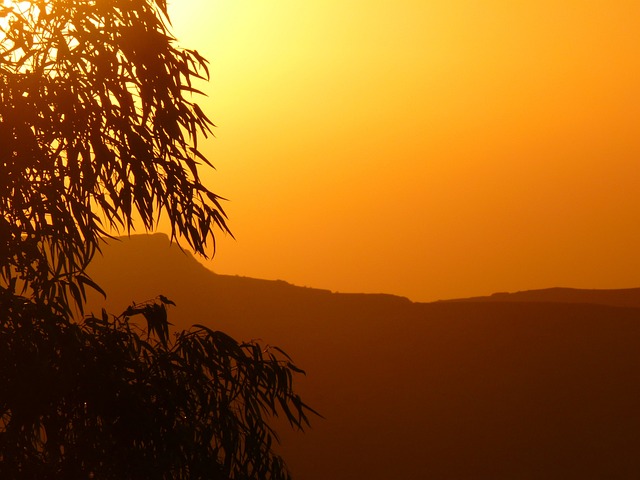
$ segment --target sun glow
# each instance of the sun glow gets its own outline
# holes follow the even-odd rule
[[[386,291],[426,299],[557,285],[615,287],[637,285],[640,260],[634,246],[640,238],[636,219],[640,209],[635,193],[640,185],[637,81],[640,76],[637,21],[640,5],[629,0],[607,5],[548,1],[521,3],[455,1],[345,2],[211,2],[192,0],[173,9],[175,31],[182,44],[196,47],[211,60],[212,76],[205,105],[216,125],[216,139],[205,147],[219,170],[210,177],[214,190],[231,199],[228,209],[237,241],[223,242],[213,269],[346,291]]]

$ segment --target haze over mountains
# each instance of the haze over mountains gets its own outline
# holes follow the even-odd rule
[[[214,274],[160,235],[136,235],[104,247],[104,256],[95,260],[90,273],[108,292],[107,310],[118,314],[133,301],[143,301],[163,294],[178,304],[170,312],[170,319],[179,329],[200,322],[240,339],[255,339],[284,348],[308,374],[298,382],[305,399],[327,418],[314,421],[312,429],[303,435],[283,431],[283,452],[295,478],[307,480],[379,480],[392,478],[445,479],[636,478],[640,465],[640,289],[594,290],[552,289],[432,303],[414,303],[405,298],[388,295],[342,294],[270,281]],[[88,307],[96,311],[105,303],[96,296]]]

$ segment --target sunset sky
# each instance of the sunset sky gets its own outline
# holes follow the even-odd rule
[[[285,280],[294,284],[346,292],[385,292],[421,301],[557,286],[608,288],[640,286],[640,5],[639,1],[538,0],[534,2],[451,0],[309,0],[172,0],[173,30],[183,46],[196,49],[210,60],[212,77],[203,106],[218,128],[204,149],[218,169],[206,174],[208,186],[227,199],[226,208],[236,240],[220,237],[216,258],[206,265],[219,273]]]

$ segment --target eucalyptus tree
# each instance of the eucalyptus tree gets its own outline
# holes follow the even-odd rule
[[[100,237],[116,229],[132,230],[136,216],[147,231],[153,229],[160,214],[166,214],[172,228],[172,238],[183,238],[195,252],[206,256],[216,227],[228,231],[219,197],[202,184],[198,167],[211,164],[199,149],[198,138],[209,134],[212,124],[193,98],[200,93],[194,86],[194,80],[208,78],[207,62],[197,51],[179,48],[169,30],[165,0],[35,0],[31,2],[5,1],[0,11],[0,156],[0,240],[3,254],[1,275],[7,285],[17,282],[31,291],[34,296],[68,313],[72,300],[81,305],[85,285],[92,285],[83,271],[100,246]]]
[[[101,239],[114,231],[153,230],[161,214],[168,218],[173,240],[180,239],[201,256],[215,252],[215,232],[229,232],[220,198],[201,182],[200,170],[211,166],[197,142],[211,133],[212,124],[198,105],[197,81],[208,79],[207,61],[195,50],[180,48],[171,32],[165,0],[3,0],[0,12],[0,478],[171,478],[288,479],[287,467],[272,449],[276,435],[270,425],[272,416],[282,414],[294,428],[306,428],[311,410],[293,390],[293,374],[301,372],[280,349],[240,342],[202,325],[170,335],[167,318],[168,298],[129,307],[121,315],[89,315],[76,320],[75,308],[82,310],[88,288],[101,289],[86,275],[86,267],[99,250]],[[134,318],[146,319],[146,328],[139,328]]]
[[[308,426],[310,409],[293,390],[293,373],[300,371],[281,350],[275,347],[263,347],[253,342],[240,343],[221,332],[199,325],[170,337],[161,327],[166,324],[166,300],[130,306],[121,316],[92,315],[77,324],[50,310],[47,305],[4,293],[0,298],[0,309],[5,316],[0,329],[0,477],[18,479],[286,479],[291,478],[282,458],[274,453],[273,444],[277,437],[268,420],[273,415],[282,414],[295,429]],[[143,331],[129,320],[135,314],[145,317],[153,328]]]

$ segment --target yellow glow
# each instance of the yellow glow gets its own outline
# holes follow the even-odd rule
[[[212,77],[205,106],[219,128],[206,149],[219,170],[210,176],[212,189],[231,199],[227,209],[237,241],[223,241],[212,266],[217,272],[283,279],[298,284],[344,291],[384,291],[422,300],[551,286],[618,287],[640,285],[640,221],[640,106],[639,3],[630,1],[600,2],[408,1],[233,1],[183,0],[172,7],[175,31],[184,46],[194,47],[211,60]]]

